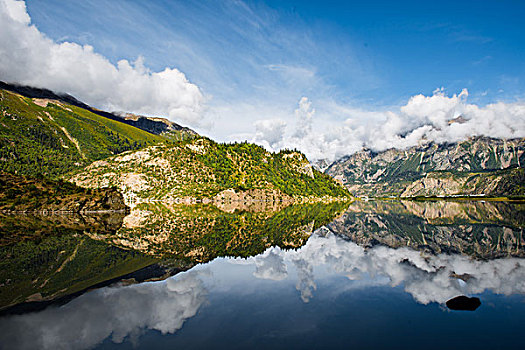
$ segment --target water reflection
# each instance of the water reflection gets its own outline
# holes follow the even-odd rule
[[[460,295],[480,297],[482,305],[475,313],[483,312],[486,298],[491,295],[525,295],[525,263],[523,245],[522,207],[503,203],[354,202],[345,213],[329,223],[337,208],[320,206],[289,207],[280,212],[241,212],[227,213],[200,206],[188,207],[138,207],[142,211],[149,211],[148,215],[136,215],[140,220],[128,219],[123,230],[90,235],[90,243],[138,247],[141,257],[165,254],[190,259],[191,263],[212,260],[160,282],[129,285],[119,284],[89,292],[62,306],[54,306],[38,312],[7,316],[0,319],[0,348],[83,349],[129,341],[148,348],[141,335],[155,332],[165,335],[185,333],[189,318],[196,321],[187,334],[206,332],[208,327],[216,327],[227,332],[250,323],[249,334],[282,318],[301,312],[300,321],[312,333],[311,321],[329,319],[339,308],[359,314],[363,321],[374,328],[377,316],[369,316],[389,307],[400,291],[408,297],[399,311],[392,309],[390,319],[404,318],[404,313],[422,311],[413,305],[441,306],[436,311],[446,314],[445,302]],[[351,291],[355,310],[348,310],[339,301]],[[381,306],[369,306],[369,292],[378,288],[382,292],[373,301]],[[239,324],[225,322],[232,313],[241,313]],[[297,334],[297,319],[282,334]],[[216,339],[211,339],[201,347],[214,346]],[[155,231],[167,239],[153,240]],[[245,304],[252,301],[260,310]],[[238,256],[227,258],[216,258],[222,255]],[[501,313],[513,313],[509,307]]]
[[[206,262],[220,256],[229,256],[248,257],[261,253],[269,247],[296,248],[302,246],[314,230],[330,222],[346,208],[347,203],[307,204],[287,206],[283,209],[278,206],[265,205],[256,207],[257,210],[247,211],[245,206],[240,203],[239,209],[231,211],[224,211],[210,204],[183,205],[160,203],[144,203],[135,207],[124,220],[124,224],[116,233],[91,235],[94,239],[127,249],[133,249],[150,255],[175,257],[195,262]],[[277,212],[272,209],[282,209]]]
[[[42,312],[10,317],[0,320],[1,333],[0,342],[3,348],[32,349],[89,349],[110,337],[114,343],[120,343],[128,336],[134,343],[146,329],[159,331],[163,334],[172,333],[180,329],[187,319],[194,316],[199,308],[206,299],[207,292],[200,277],[204,271],[184,273],[160,283],[146,283],[138,285],[100,289],[82,296],[60,308],[49,308]]]
[[[434,302],[444,305],[447,300],[459,295],[480,295],[487,291],[504,295],[525,294],[525,260],[517,258],[498,259],[486,261],[472,259],[468,256],[442,254],[430,255],[408,248],[392,248],[384,246],[365,248],[330,233],[320,232],[313,235],[304,246],[296,250],[284,250],[274,247],[257,256],[246,259],[219,259],[161,282],[106,288],[81,296],[63,307],[47,309],[38,313],[7,317],[0,320],[1,333],[0,343],[18,348],[73,348],[80,349],[91,348],[107,338],[116,343],[122,342],[126,337],[136,342],[139,336],[148,330],[156,330],[164,334],[176,332],[188,318],[193,317],[210,296],[216,300],[221,293],[226,293],[230,299],[241,298],[247,293],[255,300],[270,290],[279,297],[281,288],[294,287],[298,290],[296,297],[307,303],[324,294],[337,294],[353,289],[365,290],[373,286],[401,286],[417,303],[426,304]],[[318,282],[330,280],[336,285],[328,289],[318,289]],[[257,280],[264,280],[276,285],[262,288],[257,284]],[[323,296],[327,310],[334,308]]]
[[[122,213],[98,215],[7,215],[0,220],[0,310],[10,312],[44,306],[49,302],[79,293],[95,286],[106,285],[120,279],[140,281],[169,276],[181,270],[189,269],[197,263],[210,261],[219,256],[235,256],[248,257],[264,252],[268,247],[277,246],[284,248],[301,247],[315,229],[329,222],[346,208],[344,203],[301,205],[288,206],[282,210],[279,204],[261,203],[257,205],[241,205],[231,212],[227,212],[211,205],[170,205],[159,203],[137,205],[127,217]]]
[[[394,286],[403,285],[405,290],[419,303],[426,304],[431,302],[444,303],[451,298],[463,294],[478,294],[489,290],[494,293],[509,295],[514,294],[525,294],[525,259],[512,258],[489,260],[476,260],[464,255],[437,254],[437,255],[425,254],[409,248],[392,248],[385,246],[378,246],[368,249],[329,233],[327,236],[313,235],[304,246],[298,250],[282,251],[276,247],[253,259],[257,266],[265,266],[265,260],[269,259],[272,266],[278,265],[285,266],[293,265],[297,271],[297,288],[305,302],[313,297],[316,285],[315,269],[321,267],[329,273],[345,276],[352,281],[362,281],[359,286],[368,283],[375,285],[379,283]],[[278,277],[282,279],[283,271],[278,271]],[[276,279],[269,274],[265,278]],[[258,273],[254,277],[261,277]]]
[[[508,256],[525,257],[525,204],[516,204],[500,202],[448,202],[444,201],[432,202],[400,201],[373,201],[369,202],[354,202],[343,215],[327,226],[331,231],[363,246],[370,247],[380,244],[392,247],[408,247],[437,254],[442,253],[466,254],[474,257],[488,259]]]
[[[79,292],[94,285],[132,272],[153,264],[155,260],[139,252],[125,250],[92,240],[87,236],[94,232],[113,233],[121,226],[125,214],[121,213],[112,214],[86,215],[75,214],[53,215],[24,214],[16,215],[0,215],[0,310],[24,302],[43,302],[56,299]]]

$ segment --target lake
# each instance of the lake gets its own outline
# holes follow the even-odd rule
[[[282,207],[227,208],[150,205],[135,208],[129,216],[118,218],[4,218],[3,236],[29,226],[39,234],[17,233],[12,240],[3,239],[2,252],[0,347],[7,349],[127,349],[176,348],[193,349],[216,348],[338,349],[342,348],[517,349],[523,347],[521,331],[525,325],[525,253],[524,245],[525,205],[499,202],[470,202],[361,201],[348,204],[314,205]],[[446,302],[458,296],[478,298],[481,304],[472,311],[450,309]]]

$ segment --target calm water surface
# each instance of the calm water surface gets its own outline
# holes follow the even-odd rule
[[[0,346],[6,349],[73,349],[230,348],[235,349],[258,348],[286,349],[293,348],[428,349],[519,349],[523,348],[522,331],[525,324],[525,270],[522,207],[504,204],[388,203],[373,202],[354,204],[332,222],[317,229],[303,245],[295,249],[284,249],[274,246],[257,255],[245,258],[217,258],[160,281],[127,285],[121,282],[85,293],[63,305],[52,305],[40,311],[3,316],[0,320]],[[460,295],[479,297],[482,305],[474,311],[452,311],[445,306],[446,301]]]

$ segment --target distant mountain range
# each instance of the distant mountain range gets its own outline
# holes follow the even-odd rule
[[[364,150],[343,158],[331,164],[325,172],[344,184],[356,196],[380,197],[394,196],[399,197],[469,195],[510,196],[525,196],[525,139],[504,140],[484,137],[471,137],[463,142],[438,144],[433,142],[404,150],[392,149],[381,152]]]

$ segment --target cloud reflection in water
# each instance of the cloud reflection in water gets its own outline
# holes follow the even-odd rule
[[[6,317],[0,320],[0,345],[7,348],[78,349],[91,348],[109,338],[118,344],[128,337],[133,342],[148,330],[156,330],[164,334],[173,333],[180,329],[186,320],[195,316],[210,294],[216,293],[242,297],[244,288],[238,286],[258,286],[254,293],[265,293],[275,298],[283,290],[276,287],[277,282],[283,288],[297,288],[301,299],[306,303],[315,298],[315,294],[328,292],[317,289],[316,281],[331,281],[332,277],[345,276],[349,281],[341,283],[341,278],[330,287],[330,292],[340,293],[352,288],[364,288],[380,285],[402,286],[418,303],[427,304],[433,302],[443,303],[453,297],[463,294],[478,294],[488,290],[500,294],[525,294],[525,260],[516,258],[499,259],[487,261],[476,260],[460,255],[429,255],[407,248],[393,248],[382,246],[365,249],[354,243],[332,235],[322,236],[314,234],[303,247],[297,250],[284,251],[278,248],[271,248],[261,255],[246,259],[220,259],[161,282],[105,288],[88,293],[59,308],[53,307],[37,313]],[[258,285],[257,279],[269,280],[269,284]],[[237,272],[231,273],[232,265],[237,265]],[[253,271],[252,275],[240,272]]]
[[[59,308],[52,307],[40,312],[10,317],[0,320],[0,345],[5,348],[30,349],[84,349],[93,347],[110,337],[113,342],[119,343],[129,336],[133,342],[148,329],[159,331],[164,334],[177,332],[188,318],[193,317],[206,299],[207,292],[200,277],[205,271],[197,271],[181,274],[158,283],[147,283],[122,287],[103,288],[86,294]]]
[[[297,288],[301,293],[303,301],[308,302],[313,296],[313,292],[316,288],[314,268],[324,266],[332,273],[346,276],[352,280],[361,280],[366,285],[377,284],[379,279],[392,286],[404,285],[405,291],[411,294],[417,302],[424,304],[432,302],[443,303],[450,298],[463,294],[477,294],[489,290],[498,294],[525,294],[525,260],[517,258],[498,259],[486,261],[472,259],[468,256],[443,254],[435,255],[428,255],[409,248],[393,248],[382,246],[366,249],[354,243],[332,235],[325,236],[313,235],[303,247],[298,250],[283,251],[274,247],[255,259],[258,265],[263,265],[265,258],[271,259],[273,265],[293,264],[297,270],[298,277]],[[281,263],[275,262],[277,254],[281,259]],[[280,270],[279,279],[283,278]],[[268,279],[273,279],[269,276],[264,277]]]

